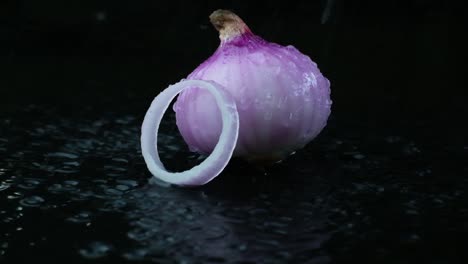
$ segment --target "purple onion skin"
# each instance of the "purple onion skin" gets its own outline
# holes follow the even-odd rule
[[[292,46],[285,47],[277,44],[268,42],[255,35],[246,27],[246,31],[229,39],[224,39],[214,54],[191,73],[187,78],[213,81],[223,86],[234,97],[239,115],[239,136],[233,155],[255,160],[280,160],[305,145],[317,136],[326,125],[331,110],[330,81],[322,75],[315,62]],[[221,116],[212,95],[202,89],[192,88],[180,94],[174,106],[178,128],[184,139],[192,151],[208,155],[214,148],[221,132]]]

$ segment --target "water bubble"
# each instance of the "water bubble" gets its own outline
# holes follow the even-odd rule
[[[45,201],[42,197],[38,196],[30,196],[25,198],[20,201],[20,204],[27,207],[36,207],[43,203]]]

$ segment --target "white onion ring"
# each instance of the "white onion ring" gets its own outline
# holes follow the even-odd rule
[[[194,80],[183,80],[170,86],[159,94],[153,101],[145,116],[142,126],[141,142],[142,154],[149,170],[155,177],[163,181],[173,184],[185,186],[194,186],[206,184],[222,172],[231,158],[237,142],[239,127],[239,118],[235,101],[223,86],[212,81]],[[159,157],[157,146],[157,136],[161,120],[165,112],[174,98],[185,89],[195,87],[205,89],[213,95],[221,114],[222,120],[222,130],[219,139],[212,153],[200,164],[188,170],[181,172],[170,172],[165,169]]]

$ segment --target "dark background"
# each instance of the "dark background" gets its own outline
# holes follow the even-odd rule
[[[0,177],[0,262],[13,263],[26,261],[120,263],[219,263],[349,263],[358,260],[362,263],[466,263],[468,161],[467,94],[461,71],[464,29],[461,25],[462,10],[450,2],[438,0],[350,1],[340,0],[288,1],[132,1],[78,0],[60,1],[2,0],[0,4]],[[317,139],[288,160],[265,171],[235,159],[219,177],[205,187],[187,190],[148,184],[150,176],[141,157],[139,145],[140,125],[150,102],[161,90],[185,77],[213,53],[219,44],[218,35],[208,20],[209,13],[219,8],[231,9],[244,19],[253,32],[272,42],[294,46],[314,60],[331,83],[333,106],[329,124]],[[166,164],[173,169],[192,166],[198,160],[185,149],[170,115],[163,125],[161,155]]]
[[[455,18],[450,13],[456,8],[447,1],[428,0],[394,1],[259,1],[197,1],[83,1],[7,1],[0,3],[0,48],[2,75],[0,82],[2,101],[18,100],[39,103],[78,103],[138,100],[156,95],[160,90],[186,76],[199,64],[214,52],[218,44],[217,33],[209,23],[208,15],[217,8],[232,9],[245,19],[255,33],[272,42],[294,45],[318,63],[324,73],[333,82],[333,97],[337,102],[335,110],[382,110],[390,114],[397,108],[408,114],[424,115],[428,113],[441,113],[463,104],[459,100],[463,88],[455,83],[455,68],[449,61],[451,48],[457,41],[450,42],[449,28],[454,30]],[[76,95],[84,100],[75,100]]]

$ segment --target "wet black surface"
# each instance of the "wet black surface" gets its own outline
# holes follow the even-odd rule
[[[346,123],[333,119],[319,139],[283,162],[263,170],[239,160],[233,160],[224,173],[206,186],[189,190],[149,182],[150,177],[140,153],[139,134],[141,115],[109,111],[101,112],[97,117],[95,108],[89,107],[71,113],[51,107],[29,105],[21,110],[2,114],[0,149],[2,157],[0,191],[1,210],[0,257],[3,262],[23,262],[31,259],[52,261],[87,260],[97,262],[216,263],[220,262],[239,263],[265,262],[270,263],[300,262],[321,263],[346,263],[357,258],[366,263],[408,263],[412,261],[430,263],[461,263],[467,256],[465,251],[468,214],[466,191],[468,166],[463,161],[468,157],[468,145],[443,145],[441,141],[416,138],[377,130],[367,131],[366,125],[358,122]],[[168,116],[161,137],[161,155],[171,168],[180,168],[198,162],[195,156],[186,151],[183,141],[174,133],[173,116]],[[338,129],[345,123],[348,129]]]
[[[1,25],[0,66],[0,263],[50,262],[70,263],[468,263],[468,257],[468,158],[466,89],[457,83],[462,78],[451,61],[459,57],[456,47],[462,42],[454,41],[446,4],[439,1],[388,1],[384,2],[362,1],[355,5],[336,0],[267,4],[257,0],[254,4],[231,2],[225,5],[241,13],[253,30],[267,39],[284,45],[292,44],[312,58],[331,81],[333,107],[329,124],[316,140],[284,161],[267,168],[260,168],[240,160],[233,160],[221,175],[203,187],[186,189],[168,186],[152,180],[140,153],[139,138],[143,116],[153,97],[164,87],[181,79],[212,53],[218,44],[216,34],[208,24],[207,15],[220,5],[202,1],[189,7],[177,0],[160,7],[149,0],[127,5],[120,2],[83,1],[82,5],[35,4],[27,1],[10,1],[0,12]],[[165,118],[160,137],[160,156],[169,169],[182,170],[200,162],[200,157],[188,151],[174,124],[174,116],[170,114]],[[327,3],[334,3],[325,13]]]

